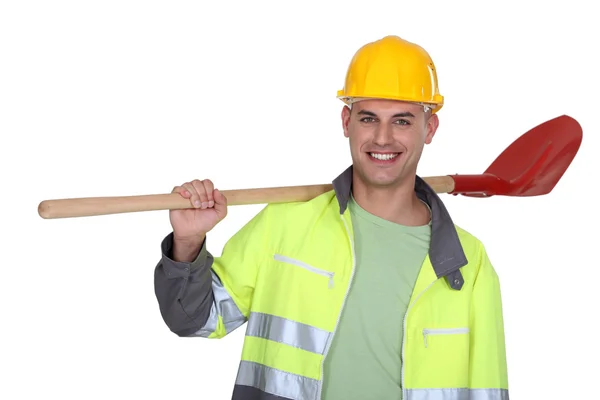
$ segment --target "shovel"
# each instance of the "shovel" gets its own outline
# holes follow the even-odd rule
[[[566,115],[562,115],[538,125],[521,136],[502,152],[482,174],[468,175],[451,175],[422,178],[438,193],[444,193],[474,197],[488,197],[496,195],[511,196],[538,196],[550,193],[568,168],[579,149],[582,139],[582,128],[576,120]],[[193,208],[188,200],[177,193],[116,197],[98,197],[45,200],[38,205],[38,214],[45,219],[93,216],[133,212]],[[228,205],[241,205],[306,201],[333,189],[331,184],[248,189],[228,190],[221,191],[227,199]]]

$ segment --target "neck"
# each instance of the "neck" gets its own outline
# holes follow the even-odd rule
[[[366,185],[356,174],[353,178],[353,187],[352,191],[355,201],[364,209],[368,212],[379,217],[398,224],[408,226],[420,226],[429,223],[430,219],[430,212],[426,205],[421,202],[414,191],[415,177],[413,176],[403,180],[400,184],[388,187],[377,187]]]

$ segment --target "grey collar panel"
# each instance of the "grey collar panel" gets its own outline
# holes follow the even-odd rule
[[[464,282],[460,269],[468,262],[453,222],[443,202],[434,190],[420,177],[416,175],[415,192],[420,199],[428,204],[432,212],[432,226],[431,243],[429,253],[430,259],[437,277],[446,277],[450,286],[454,289],[460,290]],[[351,194],[352,187],[353,167],[351,166],[335,178],[332,183],[340,208],[340,215],[346,211]]]

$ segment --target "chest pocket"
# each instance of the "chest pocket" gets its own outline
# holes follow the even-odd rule
[[[300,260],[283,255],[279,254],[274,254],[274,260],[284,264],[293,268],[298,268],[303,270],[309,273],[317,275],[323,277],[323,279],[327,279],[329,288],[332,289],[334,284],[334,273],[314,266]]]
[[[428,336],[451,335],[465,335],[469,334],[469,327],[461,327],[459,328],[442,328],[432,329],[424,328],[423,330],[424,344],[427,349],[428,346]],[[443,341],[441,344],[443,345]]]
[[[412,328],[408,343],[407,352],[408,356],[407,361],[407,385],[421,387],[467,387],[469,382],[470,352],[470,330],[468,326],[447,326],[439,327],[430,327]]]

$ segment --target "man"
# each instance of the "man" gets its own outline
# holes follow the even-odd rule
[[[507,373],[499,280],[480,241],[453,223],[439,196],[415,173],[423,149],[434,137],[439,121],[437,113],[443,105],[443,97],[438,92],[436,69],[427,52],[418,45],[390,35],[360,48],[352,59],[339,98],[345,102],[341,115],[344,134],[349,140],[353,164],[333,181],[333,190],[304,203],[269,204],[227,242],[220,257],[213,257],[207,249],[207,233],[227,215],[227,200],[208,179],[190,181],[173,189],[191,202],[191,209],[169,211],[173,231],[162,241],[162,258],[155,269],[155,289],[163,320],[176,335],[221,338],[247,322],[243,351],[232,399],[254,400],[303,399],[508,400]]]

